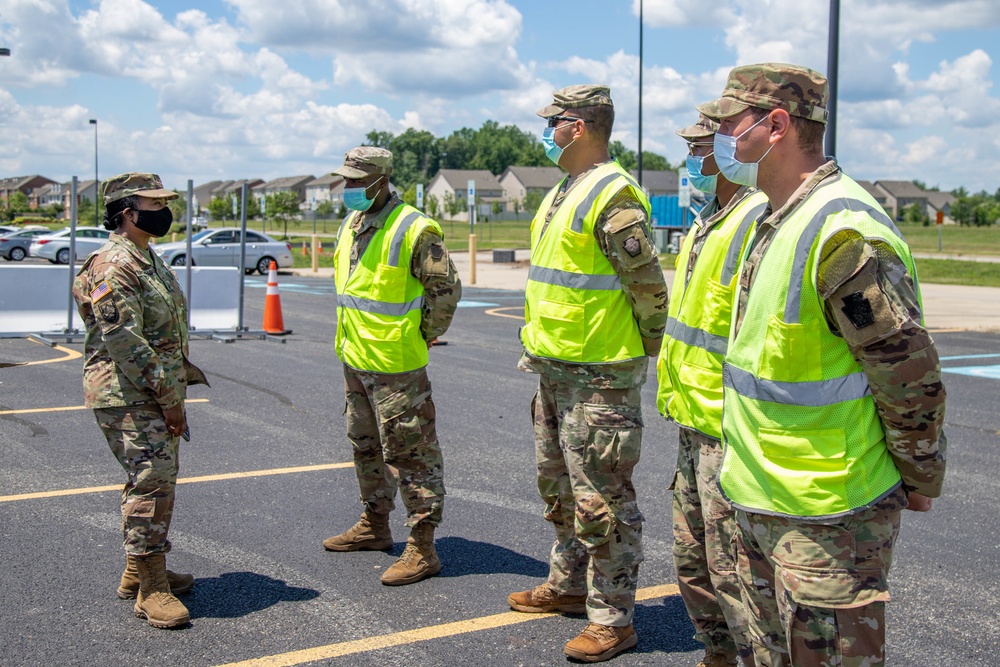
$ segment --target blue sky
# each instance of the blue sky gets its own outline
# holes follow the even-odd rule
[[[638,0],[283,0],[99,0],[3,0],[0,4],[0,45],[13,49],[13,57],[0,59],[0,176],[40,173],[57,180],[92,177],[94,132],[88,118],[99,119],[101,177],[128,170],[156,170],[172,188],[217,179],[327,173],[372,128],[399,133],[411,126],[441,135],[491,119],[540,133],[543,127],[533,112],[548,103],[552,89],[579,82],[609,83],[618,113],[614,137],[634,149],[637,142]],[[863,179],[918,179],[947,190],[959,186],[993,192],[1000,188],[1000,97],[996,59],[1000,48],[1000,3],[993,0],[842,0],[838,157],[848,173]],[[673,131],[695,120],[694,104],[719,95],[730,67],[775,59],[827,71],[827,0],[644,0],[643,146],[679,162],[685,149]]]

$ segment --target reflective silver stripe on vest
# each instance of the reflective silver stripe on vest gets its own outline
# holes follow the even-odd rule
[[[612,182],[622,176],[620,172],[615,172],[606,176],[601,179],[591,188],[586,197],[577,207],[573,215],[571,226],[571,230],[577,233],[582,233],[583,229],[584,221],[597,199],[606,187]]]
[[[384,315],[403,317],[410,311],[420,309],[424,302],[425,297],[421,296],[408,303],[395,303],[378,301],[350,295],[338,295],[338,305],[347,308],[360,311]]]
[[[396,232],[391,242],[390,251],[388,259],[388,265],[394,267],[398,265],[402,244],[409,227],[421,217],[420,211],[411,211],[399,224]]]
[[[345,227],[351,219],[352,220],[358,213],[352,213],[346,216],[345,216],[338,230],[337,238],[338,242]]]
[[[740,257],[740,251],[747,234],[749,227],[756,222],[758,217],[762,215],[767,207],[767,201],[753,208],[749,211],[740,224],[735,235],[732,240],[725,259],[720,279],[721,285],[728,285],[734,277],[739,265]]]
[[[810,221],[799,238],[794,255],[792,271],[789,283],[789,291],[785,308],[784,321],[790,323],[798,323],[799,317],[802,286],[807,263],[811,249],[827,218],[831,215],[846,209],[855,212],[864,213],[885,226],[899,238],[903,238],[900,231],[884,212],[868,203],[857,199],[836,198],[823,205]]]
[[[842,402],[864,398],[870,394],[870,387],[865,372],[857,372],[844,377],[818,381],[786,382],[767,380],[755,377],[752,373],[735,367],[727,363],[723,368],[723,382],[724,386],[749,399],[774,403],[807,407],[824,407]]]
[[[689,346],[699,348],[716,354],[725,355],[728,345],[728,337],[716,335],[703,330],[685,324],[672,317],[667,320],[665,331],[666,335]]]
[[[574,289],[599,290],[618,290],[622,287],[619,276],[615,275],[580,274],[562,270],[537,266],[530,266],[528,279],[536,282]]]

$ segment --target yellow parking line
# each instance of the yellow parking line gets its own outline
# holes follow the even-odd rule
[[[500,307],[486,310],[485,313],[489,315],[514,319],[522,320],[524,319],[523,310],[524,310],[523,306],[514,306],[512,307]],[[515,310],[522,311],[520,315],[513,315],[502,312],[502,311]]]
[[[64,353],[64,356],[52,359],[33,361],[22,364],[26,366],[46,364],[68,361],[80,358],[84,355],[81,352],[57,345],[53,349]],[[31,342],[38,344],[43,344],[33,340]]]
[[[345,462],[262,470],[238,472],[183,478],[177,479],[177,484],[187,484],[288,474],[353,467],[353,462]],[[0,503],[7,502],[104,492],[109,491],[121,491],[122,485],[113,485],[49,491],[0,496]]]
[[[76,411],[92,409],[85,406],[68,406],[64,407],[40,408],[4,410],[0,411],[0,416],[5,415],[11,415],[26,414],[71,411]],[[185,404],[198,403],[207,403],[210,399],[186,399]]]
[[[377,650],[389,647],[443,638],[518,624],[554,616],[554,613],[528,614],[517,612],[506,612],[498,614],[367,638],[225,664],[218,667],[284,667]],[[637,592],[636,601],[640,601],[675,595],[679,592],[676,584],[665,584],[641,589]]]

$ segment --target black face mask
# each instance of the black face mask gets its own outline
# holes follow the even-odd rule
[[[173,220],[172,211],[167,207],[157,210],[138,210],[135,226],[139,229],[157,238],[162,237],[167,234],[172,224]]]

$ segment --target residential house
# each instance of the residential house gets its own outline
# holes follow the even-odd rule
[[[888,212],[888,196],[883,190],[875,186],[875,184],[869,181],[857,180],[856,182],[870,195],[875,199],[875,200],[884,210]]]
[[[926,210],[928,205],[927,192],[921,189],[911,181],[879,181],[874,182],[875,187],[886,194],[886,204],[882,206],[894,220],[901,220],[905,209],[915,203],[922,210]]]
[[[35,190],[46,185],[57,183],[55,181],[40,175],[23,176],[11,177],[0,179],[0,199],[5,207],[10,197],[16,192],[21,192],[29,198],[29,206],[32,210],[37,208],[37,201],[32,202],[31,196]]]
[[[649,170],[644,169],[642,175],[642,181],[641,185],[649,197],[660,196],[674,196],[678,195],[679,189],[678,176],[677,172],[672,171]],[[628,173],[638,180],[638,170],[633,170]]]
[[[324,201],[329,201],[333,203],[335,212],[339,210],[345,181],[344,177],[337,175],[327,174],[309,181],[305,186],[305,201],[309,210],[315,210],[317,205]]]
[[[956,224],[956,221],[950,216],[951,206],[958,200],[955,196],[947,192],[930,191],[926,193],[928,201],[927,213],[932,223],[936,221],[937,213],[940,211],[944,215],[943,224]]]
[[[557,167],[517,166],[510,166],[503,173],[499,179],[503,191],[503,195],[508,210],[528,213],[533,216],[534,211],[527,211],[527,200],[529,195],[540,203],[541,199],[566,176],[566,172]]]
[[[269,196],[284,192],[291,192],[295,194],[301,206],[306,201],[305,186],[311,181],[315,180],[315,176],[311,175],[299,175],[301,176],[282,177],[272,180],[253,188],[254,195],[261,195]]]
[[[94,203],[98,197],[98,181],[91,179],[89,180],[77,181],[77,207],[79,208],[85,200]],[[61,184],[62,203],[64,208],[62,216],[63,219],[69,220],[71,215],[72,191],[72,180]]]
[[[471,170],[441,169],[431,180],[425,192],[425,202],[432,196],[436,197],[438,202],[439,217],[443,219],[467,219],[467,206],[468,181],[474,181],[477,204],[477,214],[480,220],[493,214],[493,205],[498,203],[501,211],[507,210],[503,188],[497,177],[487,170]],[[459,209],[455,216],[450,216],[445,209],[446,196],[459,202]]]
[[[197,202],[197,207],[199,210],[195,211],[195,215],[201,215],[201,209],[206,208],[214,196],[213,194],[224,182],[216,179],[194,187],[193,190],[194,202]]]
[[[54,204],[63,205],[62,183],[50,183],[34,189],[32,193],[29,197],[29,204],[32,209],[40,209],[45,208]]]

